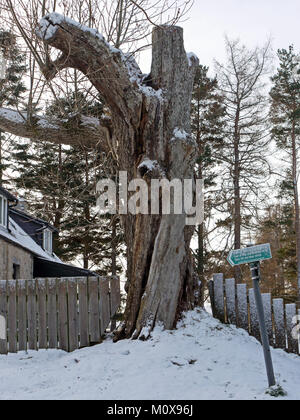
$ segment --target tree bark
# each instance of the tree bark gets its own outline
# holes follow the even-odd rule
[[[295,222],[296,244],[297,271],[298,296],[298,306],[300,309],[300,211],[299,206],[298,183],[298,164],[297,153],[296,136],[296,132],[295,121],[293,121],[292,134],[292,170],[293,184],[294,196],[295,218]]]
[[[165,328],[173,328],[182,310],[192,308],[194,303],[194,292],[197,285],[193,270],[193,262],[189,247],[193,231],[185,226],[186,215],[155,216],[138,216],[133,224],[126,218],[130,225],[126,232],[128,251],[128,276],[129,282],[128,300],[125,315],[125,325],[121,333],[128,337],[134,332],[134,337],[146,338],[156,322],[162,323]],[[142,114],[141,119],[142,127],[139,131],[139,139],[135,165],[141,169],[135,171],[134,177],[143,176],[143,161],[147,158],[158,162],[158,169],[148,172],[144,175],[145,179],[166,177],[170,180],[175,178],[183,180],[192,178],[195,160],[196,144],[191,139],[183,140],[174,136],[175,129],[179,128],[190,134],[190,108],[194,74],[194,68],[189,66],[183,43],[183,33],[181,28],[162,27],[154,29],[153,38],[153,60],[151,74],[148,79],[155,90],[163,89],[164,95],[163,101],[153,98],[150,103],[148,96],[143,98]]]
[[[145,79],[134,60],[130,59],[120,51],[110,47],[98,32],[82,26],[54,12],[42,19],[37,34],[45,42],[61,51],[61,57],[47,68],[43,69],[45,75],[50,79],[62,68],[71,67],[83,72],[102,96],[110,110],[111,120],[109,128],[99,126],[99,137],[117,152],[119,169],[127,172],[129,180],[142,177],[150,185],[151,179],[192,179],[196,156],[196,143],[190,135],[190,111],[194,77],[198,60],[194,57],[188,58],[183,45],[183,32],[182,28],[164,26],[155,28],[153,34],[153,57],[151,74]],[[126,337],[147,338],[155,325],[159,323],[168,329],[172,329],[183,310],[194,308],[195,292],[198,282],[194,273],[194,264],[190,249],[190,242],[195,228],[186,226],[186,214],[178,215],[140,215],[121,215],[127,248],[127,262],[128,292],[125,321],[117,335],[117,339]],[[11,123],[8,118],[4,118],[0,111],[0,128],[21,135],[25,132],[24,125]],[[146,163],[149,159],[157,163],[150,170]],[[33,130],[25,124],[27,131],[26,137],[31,137]],[[85,139],[79,132],[76,140],[84,144]],[[74,134],[66,133],[67,140],[74,142]],[[32,137],[45,137],[44,132],[40,131]],[[48,142],[53,137],[48,131]],[[182,136],[179,132],[185,132],[187,136]]]
[[[234,249],[236,250],[241,249],[241,202],[240,179],[240,130],[239,126],[240,122],[240,105],[238,102],[236,112],[235,126],[234,137]],[[237,283],[242,283],[242,274],[240,266],[234,266],[235,278]]]

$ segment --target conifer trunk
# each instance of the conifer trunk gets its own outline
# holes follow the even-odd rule
[[[298,306],[300,309],[300,213],[299,206],[298,185],[297,156],[296,136],[295,129],[295,121],[293,121],[292,134],[292,170],[293,184],[294,196],[295,218],[295,223],[296,245],[297,271],[298,298]]]

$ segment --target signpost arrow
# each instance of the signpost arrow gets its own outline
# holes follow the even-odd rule
[[[272,257],[271,249],[270,244],[263,244],[265,245],[252,246],[244,249],[236,250],[231,251],[227,259],[231,266],[235,266],[243,264],[248,264],[260,261],[271,259]]]

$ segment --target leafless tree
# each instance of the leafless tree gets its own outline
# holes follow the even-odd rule
[[[270,52],[270,41],[263,47],[250,50],[243,46],[239,40],[232,41],[226,38],[227,61],[225,65],[216,62],[216,67],[220,89],[225,99],[226,115],[225,152],[218,157],[225,163],[225,170],[222,176],[222,190],[224,201],[229,212],[233,217],[234,249],[240,249],[242,244],[242,227],[248,222],[252,211],[257,208],[258,202],[261,198],[260,191],[262,184],[266,182],[268,172],[267,149],[270,139],[270,134],[267,127],[268,113],[268,103],[265,91],[265,85],[271,57]],[[235,267],[235,274],[237,281],[241,281],[241,267]]]

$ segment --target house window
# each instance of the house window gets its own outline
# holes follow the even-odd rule
[[[20,265],[18,264],[13,264],[13,279],[15,280],[19,280],[20,278]]]
[[[45,251],[51,254],[52,254],[52,231],[49,230],[49,229],[45,229],[43,233],[43,247]]]
[[[0,226],[7,228],[7,199],[3,196],[0,195]]]

